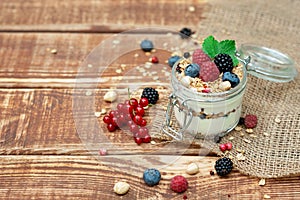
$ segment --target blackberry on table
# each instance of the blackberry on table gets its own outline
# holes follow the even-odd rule
[[[214,62],[217,66],[221,74],[222,73],[227,72],[231,72],[233,68],[233,62],[231,57],[229,56],[231,55],[225,54],[218,54],[216,57],[215,55]]]
[[[182,39],[184,39],[188,38],[193,34],[191,29],[189,28],[185,28],[187,27],[183,28],[180,30],[180,35]]]
[[[159,94],[158,93],[154,88],[148,87],[147,88],[143,88],[145,89],[143,90],[141,98],[145,97],[146,98],[147,98],[150,104],[156,104],[156,102],[157,102],[159,98]]]
[[[225,176],[231,172],[233,168],[233,162],[231,161],[232,160],[226,157],[224,157],[219,159],[218,159],[215,164],[215,169],[218,175],[221,176]]]

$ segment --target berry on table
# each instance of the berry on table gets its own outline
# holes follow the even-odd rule
[[[139,103],[137,99],[133,98],[132,97],[129,101],[129,104],[133,106],[133,108],[136,108],[137,107]]]
[[[202,49],[197,49],[193,52],[192,59],[193,63],[196,63],[201,66],[202,63],[204,62],[211,61],[209,56],[208,55],[204,53]]]
[[[231,85],[232,88],[236,87],[240,82],[240,81],[239,77],[235,74],[230,72],[225,72],[222,77],[222,81],[229,81]]]
[[[208,62],[203,62],[201,66],[201,71],[199,77],[201,79],[205,82],[210,82],[214,81],[219,78],[220,73],[217,67],[214,62],[210,61],[206,61]]]
[[[185,177],[184,177],[180,175],[177,175],[175,176],[171,179],[170,188],[172,190],[175,192],[180,193],[185,192],[188,188],[188,182]]]
[[[139,145],[142,144],[143,141],[142,138],[138,137],[134,137],[134,141],[137,142],[135,143]]]
[[[201,67],[197,64],[195,63],[191,63],[193,64],[190,64],[186,67],[184,71],[186,76],[190,76],[190,77],[194,78],[198,76],[199,76],[200,68]]]
[[[139,104],[143,107],[144,107],[148,106],[149,102],[147,98],[143,97],[145,98],[141,98],[139,102]]]
[[[220,144],[219,147],[219,149],[223,152],[227,150],[226,144]]]
[[[231,57],[229,56],[231,55],[225,54],[218,54],[216,57],[215,55],[214,62],[217,66],[221,74],[222,73],[227,72],[231,72],[233,68],[233,62]]]
[[[171,67],[173,67],[176,62],[180,59],[181,59],[181,57],[177,55],[173,56],[171,56],[168,60],[168,65]]]
[[[103,118],[103,122],[107,124],[110,124],[111,122],[111,117],[109,115],[105,115]]]
[[[148,134],[143,137],[145,138],[142,138],[142,141],[145,143],[150,143],[151,141],[151,136]]]
[[[232,143],[226,143],[225,146],[226,146],[226,150],[231,150],[232,148]]]
[[[187,59],[188,58],[190,57],[190,53],[189,52],[185,52],[183,55],[183,57]]]
[[[151,59],[151,62],[154,63],[159,63],[158,57],[157,56],[153,56]]]
[[[150,104],[156,104],[156,102],[157,102],[159,98],[159,94],[158,93],[154,88],[148,87],[146,88],[144,88],[142,93],[141,98],[147,98]]]
[[[245,116],[244,120],[244,124],[246,128],[252,128],[256,127],[257,123],[258,119],[257,121],[257,116],[252,114],[249,114]]]
[[[111,132],[115,131],[117,127],[114,125],[110,123],[110,124],[107,125],[107,129]]]
[[[150,52],[154,47],[153,43],[152,42],[152,41],[146,39],[144,40],[140,43],[140,45],[141,49],[146,52]]]
[[[150,169],[146,169],[143,174],[143,178],[145,183],[149,186],[153,186],[158,184],[161,179],[161,175],[159,171],[159,170],[152,168]]]
[[[184,27],[184,29],[183,27],[180,31],[180,35],[182,39],[185,39],[190,37],[193,33],[191,29],[189,28]]]
[[[231,161],[232,160],[226,157],[224,157],[219,159],[218,159],[215,164],[215,166],[214,166],[216,171],[219,176],[225,176],[231,172],[233,168],[233,162]]]
[[[144,116],[145,110],[144,112],[144,108],[140,105],[138,105],[134,110],[135,115]]]

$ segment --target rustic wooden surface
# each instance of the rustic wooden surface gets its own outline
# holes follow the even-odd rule
[[[193,1],[167,1],[167,0],[139,2],[126,0],[118,1],[110,1],[78,0],[74,1],[2,0],[0,6],[0,113],[0,199],[183,199],[184,194],[190,199],[262,199],[265,194],[271,195],[271,199],[300,199],[300,176],[267,180],[265,186],[258,186],[259,179],[243,175],[234,170],[227,179],[209,175],[217,156],[199,151],[199,145],[185,146],[186,150],[181,157],[180,144],[170,146],[166,149],[164,144],[158,145],[144,144],[138,147],[131,138],[120,131],[105,133],[114,144],[114,148],[108,148],[108,156],[102,157],[98,156],[99,149],[107,144],[99,142],[99,146],[86,146],[84,138],[76,124],[73,107],[74,96],[84,99],[89,97],[85,93],[87,86],[83,84],[83,93],[74,89],[79,68],[82,64],[85,57],[101,42],[119,32],[134,28],[153,26],[161,26],[174,30],[178,30],[185,26],[193,28],[203,19],[203,12],[209,8],[209,3],[203,0]],[[125,97],[124,89],[118,87],[118,76],[124,76],[116,72],[122,62],[130,69],[150,58],[143,54],[139,49],[115,62],[102,74],[109,81],[98,84],[93,94],[98,102],[94,108],[96,112],[104,108],[110,109],[111,105],[104,102],[101,97],[109,88],[114,87]],[[148,187],[143,183],[142,174],[147,165],[161,169],[163,179],[158,186]],[[169,188],[169,182],[172,176],[183,173],[189,180],[189,190],[183,194],[175,194]],[[113,191],[113,184],[120,180],[126,180],[131,186],[129,193],[123,196],[116,195]],[[155,79],[137,74],[136,82],[146,81],[150,84],[162,83],[162,87],[167,87],[168,79],[161,74]],[[194,176],[185,174],[185,168],[191,161],[200,165],[200,173]],[[93,119],[95,123],[91,128],[91,137],[95,128],[101,124],[101,119],[83,112],[83,120]],[[163,63],[170,55],[162,51],[159,57]],[[81,76],[95,78],[95,74],[87,72]],[[140,159],[145,163],[132,165],[132,161]],[[131,59],[134,53],[140,54],[139,58]],[[57,49],[56,55],[51,53],[51,49]],[[132,81],[131,77],[126,77],[128,84]]]

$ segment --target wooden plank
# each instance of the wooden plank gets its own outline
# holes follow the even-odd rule
[[[35,31],[44,32],[50,32],[48,31],[59,32],[63,31],[72,32],[118,32],[134,28],[146,26],[160,26],[178,29],[187,26],[197,27],[202,17],[203,10],[205,6],[205,0],[171,1],[162,0],[158,1],[149,1],[143,2],[126,0],[116,1],[105,0],[97,1],[91,0],[87,1],[83,0],[79,0],[68,2],[57,0],[43,2],[36,0],[21,1],[15,0],[2,0],[0,7],[0,20],[1,24],[0,31],[18,31],[22,32],[26,31],[31,32]]]
[[[176,47],[180,44],[184,45],[191,49],[196,47],[192,40],[182,40],[178,35],[160,34],[124,34],[121,36],[114,36],[111,34],[48,34],[39,33],[31,34],[15,33],[11,34],[5,33],[0,33],[0,56],[3,60],[0,64],[0,87],[44,87],[42,88],[55,87],[61,88],[65,87],[73,88],[77,77],[85,78],[81,80],[90,83],[95,83],[99,77],[106,77],[110,79],[109,84],[113,84],[114,81],[124,78],[123,76],[129,76],[128,72],[133,72],[132,69],[136,71],[138,66],[144,65],[153,56],[158,56],[160,63],[156,65],[157,71],[155,76],[159,76],[163,82],[165,73],[160,70],[171,72],[166,63],[172,52],[176,51]],[[150,37],[155,41],[155,47],[158,50],[148,55],[140,49],[139,42],[144,39]],[[92,54],[100,58],[105,58],[109,60],[99,60],[94,63],[94,67],[90,68],[86,60],[90,52],[96,52],[100,54]],[[125,47],[128,47],[129,52],[125,54],[121,54],[116,58],[118,52]],[[140,79],[132,79],[141,82],[144,78],[143,73],[138,73]],[[106,68],[104,72],[100,74],[99,67]],[[54,54],[50,52],[53,49],[58,51]],[[101,52],[103,45],[108,46]],[[153,72],[153,68],[144,70]],[[97,50],[93,50],[96,46]]]
[[[28,156],[0,156],[0,164],[1,170],[0,174],[1,186],[0,198],[3,199],[109,199],[183,199],[184,194],[190,199],[256,199],[262,199],[265,194],[270,195],[272,199],[298,199],[300,195],[299,177],[294,177],[278,179],[266,179],[266,186],[259,186],[257,178],[250,177],[242,175],[235,170],[225,178],[221,178],[216,175],[212,176],[209,173],[213,168],[216,157],[205,157],[183,156],[178,159],[173,163],[166,162],[166,156],[150,156],[149,160],[155,161],[152,166],[160,170],[162,175],[162,179],[158,185],[153,187],[146,186],[142,179],[142,173],[148,166],[136,166],[129,162],[124,161],[124,157],[108,156],[98,161],[94,158],[89,156]],[[176,194],[169,189],[170,179],[176,175],[182,175],[186,177],[189,183],[189,187],[186,193],[180,194]],[[120,180],[128,182],[131,186],[129,192],[125,195],[121,197],[117,195],[113,192],[113,187],[116,182]],[[201,171],[195,175],[187,175],[185,172],[186,166],[192,162],[198,163]],[[128,156],[128,158],[133,159],[138,156]]]
[[[201,148],[197,145],[170,143],[157,140],[157,144],[143,144],[139,146],[135,143],[132,136],[128,131],[122,130],[118,130],[114,132],[108,132],[106,127],[102,120],[103,115],[96,117],[94,112],[99,112],[103,107],[108,111],[116,108],[117,103],[111,104],[103,101],[103,96],[108,89],[99,89],[94,91],[94,96],[88,96],[85,89],[81,90],[63,89],[2,89],[0,92],[0,108],[1,112],[0,123],[0,154],[21,155],[21,154],[36,155],[44,154],[76,155],[86,155],[92,153],[97,154],[101,148],[107,149],[111,155],[132,154],[157,154],[190,155],[209,154],[206,150]],[[150,117],[146,118],[149,124],[150,134],[159,133],[162,120],[164,116],[164,103],[168,93],[163,88],[159,90],[160,94],[160,100],[157,106],[149,109],[145,113]],[[127,97],[127,90],[118,89],[120,103]],[[141,89],[136,91],[136,98],[140,95]]]

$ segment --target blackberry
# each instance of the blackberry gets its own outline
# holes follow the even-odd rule
[[[182,28],[180,31],[180,35],[182,39],[184,39],[188,38],[193,34],[191,29],[189,28]]]
[[[147,88],[143,88],[145,89],[143,90],[141,98],[145,97],[146,98],[147,98],[150,104],[156,104],[156,102],[157,102],[159,98],[159,94],[158,93],[154,88],[148,87]]]
[[[239,125],[244,125],[245,118],[241,117],[240,118],[238,124]]]
[[[221,74],[222,72],[231,72],[233,68],[233,62],[231,57],[229,56],[231,55],[225,54],[218,54],[216,57],[215,55],[214,62],[217,66]]]
[[[225,157],[218,159],[215,164],[215,166],[214,166],[216,171],[219,176],[225,176],[231,172],[233,167],[233,163],[232,162],[229,158]]]

